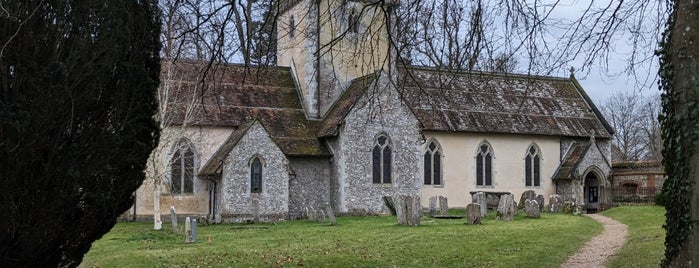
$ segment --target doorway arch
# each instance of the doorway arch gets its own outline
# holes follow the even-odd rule
[[[589,170],[586,174],[584,178],[584,202],[587,213],[595,213],[599,210],[600,190],[600,176],[595,171]]]

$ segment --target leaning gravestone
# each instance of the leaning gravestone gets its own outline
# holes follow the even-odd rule
[[[500,201],[498,205],[496,219],[501,220],[507,221],[511,221],[515,215],[517,209],[516,205],[514,201],[514,196],[511,194],[505,194],[500,197]]]
[[[539,205],[539,210],[540,212],[544,211],[544,201],[545,203],[544,196],[542,195],[537,195],[536,199],[535,199]]]
[[[439,201],[439,205],[440,215],[448,215],[448,204],[447,197],[443,196],[440,196],[438,197]]]
[[[170,209],[170,213],[171,213],[170,217],[171,217],[172,228],[173,232],[177,233],[178,231],[177,220],[177,216],[176,211],[174,206],[171,206]]]
[[[549,201],[548,212],[554,213],[558,213],[561,211],[563,204],[563,200],[560,195],[556,194],[555,195],[551,195],[549,198]]]
[[[470,203],[466,208],[467,219],[467,223],[470,224],[475,225],[479,225],[481,222],[481,205],[476,203]]]
[[[438,199],[438,197],[436,196],[432,196],[429,200],[429,204],[428,213],[430,217],[434,217],[436,214],[436,210]]]
[[[389,210],[391,214],[395,216],[396,215],[396,211],[393,199],[391,196],[383,196],[382,198],[384,202],[384,203]]]
[[[251,193],[252,201],[252,206],[253,222],[255,223],[259,223],[260,221],[260,216],[259,218],[260,212],[259,214],[260,209],[259,202],[259,194],[257,193],[253,193],[252,195]]]
[[[540,214],[539,205],[537,201],[535,200],[531,200],[527,199],[526,201],[525,199],[525,207],[524,209],[527,217],[532,218],[540,218]]]
[[[479,192],[474,194],[473,193],[472,202],[480,205],[481,215],[483,218],[487,217],[487,205],[486,194],[483,192]]]
[[[336,225],[337,224],[335,214],[334,216],[334,212],[330,204],[331,203],[325,203],[325,209],[330,221],[331,226],[332,225]]]
[[[526,190],[528,191],[523,192],[520,199],[518,207],[518,209],[524,209],[525,205],[525,200],[534,200],[536,199],[536,195],[535,191],[531,190]]]

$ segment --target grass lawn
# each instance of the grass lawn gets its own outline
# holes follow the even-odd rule
[[[625,207],[618,207],[602,212],[601,214],[612,218],[627,225],[629,229],[627,235],[627,242],[617,255],[607,263],[607,267],[658,267],[659,263],[662,259],[664,254],[664,248],[665,231],[662,227],[665,221],[665,211],[664,207],[658,206],[627,206]]]
[[[234,228],[248,225],[215,225],[199,227],[199,242],[192,244],[184,243],[184,234],[172,234],[170,225],[164,224],[163,230],[153,231],[151,223],[120,223],[101,239],[94,243],[90,252],[85,256],[82,267],[261,267],[277,266],[340,267],[507,267],[558,267],[585,242],[602,230],[602,225],[587,217],[544,213],[540,219],[525,218],[521,213],[511,222],[493,221],[493,211],[481,226],[465,225],[465,219],[423,219],[421,227],[415,228],[396,225],[395,217],[339,217],[337,226],[303,221],[281,222],[274,225],[266,223],[267,229],[238,229]]]

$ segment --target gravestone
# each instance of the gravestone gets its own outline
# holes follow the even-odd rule
[[[334,212],[330,203],[325,203],[325,209],[329,218],[330,222],[331,225],[335,225],[337,224],[335,214],[334,216]]]
[[[540,218],[540,210],[538,202],[535,200],[531,200],[527,199],[526,201],[525,199],[525,207],[524,209],[527,217],[534,218]]]
[[[402,195],[397,195],[393,198],[397,221],[399,225],[406,225],[407,223],[407,218],[406,213],[407,215],[406,209],[405,202]]]
[[[436,214],[436,210],[438,199],[438,197],[436,196],[432,196],[431,198],[430,196],[429,202],[428,213],[430,217],[434,217]]]
[[[177,220],[177,216],[176,211],[174,206],[171,206],[170,209],[170,213],[171,213],[170,217],[171,217],[172,228],[173,232],[177,233],[178,231]]]
[[[520,199],[518,207],[518,209],[524,209],[525,205],[525,200],[534,200],[536,199],[536,195],[535,191],[531,190],[526,190],[528,191],[523,192]]]
[[[542,195],[537,195],[536,200],[539,206],[539,211],[542,212],[544,211],[544,201],[545,203],[544,196]]]
[[[193,242],[192,237],[192,230],[190,217],[186,217],[185,220],[185,235],[186,237],[185,242],[187,243],[191,243]]]
[[[556,194],[555,195],[551,195],[549,198],[549,201],[548,212],[554,213],[558,213],[561,211],[563,204],[563,200],[560,195]]]
[[[498,195],[490,194],[486,194],[486,200],[487,206],[493,208],[497,208],[499,204],[500,200],[500,198]]]
[[[500,197],[500,201],[498,205],[497,212],[496,220],[511,221],[515,215],[517,209],[516,205],[514,201],[514,196],[511,194],[505,194]]]
[[[315,220],[318,222],[325,223],[326,217],[325,212],[323,210],[319,209],[318,211],[320,216]]]
[[[252,206],[253,222],[255,223],[259,223],[260,221],[259,214],[260,216],[259,209],[259,193],[253,193],[251,194],[252,200]]]
[[[396,215],[396,211],[393,199],[391,196],[383,196],[382,198],[386,207],[388,208],[391,214],[391,215],[395,216]]]
[[[576,206],[574,202],[570,201],[565,201],[567,202],[564,202],[562,207],[560,211],[565,214],[573,214],[575,211],[576,210]]]
[[[419,226],[420,222],[420,218],[422,215],[422,206],[420,202],[420,196],[405,196],[404,198],[406,207],[407,225],[410,226],[415,227]]]
[[[196,218],[194,218],[191,220],[192,232],[192,242],[196,242],[197,240],[197,224],[198,222]]]
[[[487,217],[487,205],[486,194],[483,192],[478,192],[472,195],[472,202],[480,205],[481,215],[483,218]]]
[[[481,222],[481,205],[476,203],[470,203],[466,208],[467,219],[467,223],[470,224],[475,225],[479,225]]]
[[[438,197],[439,201],[439,205],[440,215],[448,215],[448,204],[447,197],[443,196],[440,196]]]

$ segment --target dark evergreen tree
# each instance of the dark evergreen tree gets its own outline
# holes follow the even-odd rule
[[[134,191],[142,184],[147,156],[157,144],[159,132],[153,116],[157,108],[156,91],[159,81],[159,39],[160,23],[156,1],[122,0],[0,0],[0,125],[0,267],[53,266],[77,266],[93,242],[111,229],[119,215],[132,205]]]

